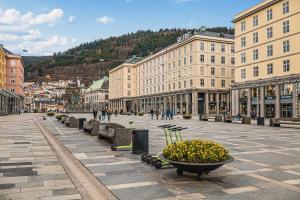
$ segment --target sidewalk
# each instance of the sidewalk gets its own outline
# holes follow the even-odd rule
[[[33,121],[33,115],[27,115],[13,115],[2,117],[0,117],[0,200],[73,200],[78,200],[82,198],[62,167],[51,148],[46,141]]]
[[[184,120],[177,118],[172,121],[151,120],[148,116],[143,117],[119,116],[111,118],[113,121],[127,126],[129,121],[133,120],[135,128],[145,128],[150,130],[150,152],[160,153],[165,145],[163,131],[156,127],[164,123],[172,123],[184,127],[188,127],[187,131],[182,134],[185,139],[198,138],[212,139],[221,143],[227,147],[236,160],[207,175],[203,175],[202,180],[198,181],[195,175],[186,173],[182,176],[177,176],[175,168],[158,170],[140,161],[140,156],[134,155],[127,151],[113,152],[107,142],[98,140],[97,137],[84,134],[82,130],[67,128],[53,117],[47,117],[46,121],[40,120],[41,124],[62,144],[102,183],[116,196],[122,200],[146,200],[150,199],[161,200],[177,199],[184,200],[206,199],[211,200],[275,200],[300,200],[300,139],[299,130],[268,127],[261,127],[253,125],[235,125],[223,123],[204,122],[197,120]],[[32,114],[17,116],[11,116],[0,118],[0,200],[29,199],[49,200],[62,199],[80,199],[80,195],[76,190],[39,130],[34,123]],[[16,171],[5,171],[9,162],[9,168],[13,167]],[[87,114],[74,114],[74,116],[91,117]]]

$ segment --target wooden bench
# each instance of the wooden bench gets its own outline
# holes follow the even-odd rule
[[[132,138],[132,130],[124,127],[124,126],[114,123],[100,123],[99,127],[98,136],[98,140],[105,139],[112,143],[112,146],[127,146],[131,144]]]

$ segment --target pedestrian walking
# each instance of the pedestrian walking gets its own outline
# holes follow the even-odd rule
[[[150,111],[151,118],[153,121],[154,114],[154,110],[152,108]]]
[[[104,123],[106,115],[106,110],[103,108],[101,112],[102,116],[102,120]]]
[[[94,107],[93,112],[93,116],[95,120],[97,116],[97,111]]]
[[[115,111],[115,115],[116,117],[118,113],[116,109]]]
[[[165,113],[166,112],[162,111],[162,115],[161,120],[164,120],[165,118]]]
[[[171,109],[170,114],[170,120],[173,120],[173,117],[174,113]]]
[[[112,114],[109,108],[107,111],[107,118],[109,122],[111,118],[111,114]]]
[[[170,119],[170,108],[167,108],[166,115],[166,120]]]
[[[157,121],[159,117],[159,109],[157,108],[155,112],[156,117]]]
[[[99,110],[98,115],[99,122],[101,122],[101,118],[102,112],[100,111]]]

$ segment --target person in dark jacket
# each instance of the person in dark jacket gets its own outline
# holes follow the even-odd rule
[[[93,116],[95,120],[97,116],[97,110],[95,108],[93,111]]]
[[[152,108],[150,111],[151,118],[153,121],[154,114],[154,110]]]

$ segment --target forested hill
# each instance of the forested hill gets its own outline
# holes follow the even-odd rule
[[[157,32],[148,30],[149,31],[139,31],[135,33],[131,33],[116,37],[112,37],[105,39],[96,40],[92,42],[85,43],[61,53],[56,53],[52,56],[38,59],[24,59],[25,63],[25,77],[26,81],[36,81],[43,80],[47,77],[53,80],[64,79],[73,79],[84,74],[86,78],[85,82],[90,82],[96,79],[100,76],[107,74],[109,70],[118,65],[124,60],[134,55],[141,57],[144,57],[156,52],[176,42],[177,38],[178,37],[186,33],[191,30],[185,29],[162,29]],[[234,33],[233,29],[224,27],[216,27],[212,28],[206,28],[207,31],[220,32],[233,34]],[[30,63],[25,61],[30,60]]]

